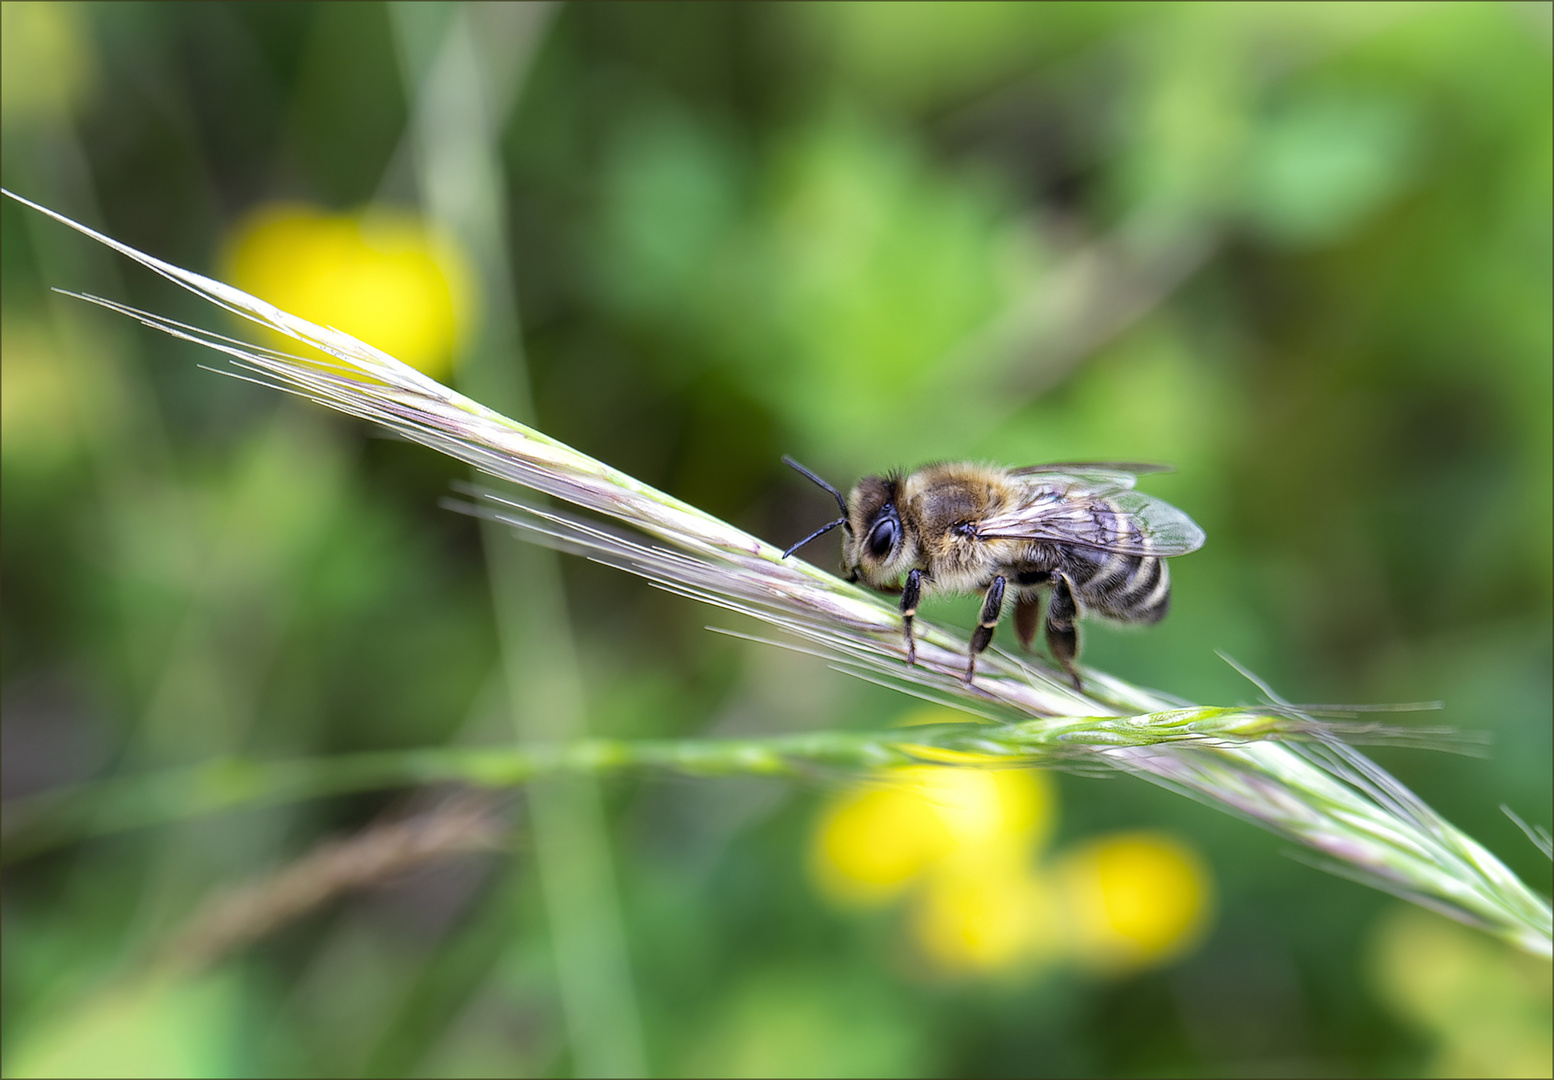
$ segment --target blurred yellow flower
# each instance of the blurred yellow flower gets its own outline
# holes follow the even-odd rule
[[[1034,871],[1028,852],[1020,852],[1021,858],[983,859],[969,865],[953,859],[930,874],[923,890],[916,898],[910,924],[916,944],[939,971],[958,974],[988,972],[1022,965],[1049,955],[1055,942],[1057,908],[1048,883]]]
[[[1051,921],[1046,886],[1033,874],[1034,854],[1051,833],[1055,809],[1049,778],[1034,770],[922,766],[893,770],[878,786],[839,797],[822,815],[812,852],[812,873],[824,892],[839,903],[868,906],[885,903],[916,886],[911,926],[917,946],[936,968],[952,973],[984,971],[1013,965],[1031,956]]]
[[[1126,833],[1100,838],[1067,855],[1056,870],[1065,907],[1071,955],[1083,965],[1102,971],[1119,971],[1155,964],[1178,956],[1196,943],[1212,909],[1209,874],[1196,854],[1179,841],[1163,833]]]
[[[874,787],[846,794],[833,802],[819,822],[811,858],[813,874],[827,895],[843,903],[869,905],[888,902],[932,868],[951,859],[987,862],[1017,856],[1025,860],[1051,827],[1052,801],[1048,779],[1034,770],[992,770],[923,766],[894,770]]]
[[[437,379],[448,378],[459,340],[470,324],[473,295],[467,260],[449,239],[439,236],[411,214],[377,208],[358,215],[335,215],[302,205],[272,204],[250,212],[231,230],[225,255],[224,276],[238,287],[295,314],[349,333]],[[282,348],[295,354],[302,346],[284,338]]]
[[[951,841],[941,819],[918,793],[902,786],[889,786],[850,794],[832,803],[819,825],[812,851],[812,873],[825,893],[837,902],[870,907],[890,901],[923,873],[924,869],[947,850]]]
[[[1031,768],[997,768],[992,757],[957,753],[958,763],[891,769],[870,786],[839,794],[821,812],[810,853],[810,874],[827,898],[846,906],[876,907],[909,894],[908,932],[919,955],[941,974],[978,975],[1067,960],[1099,972],[1123,972],[1173,959],[1196,943],[1211,911],[1211,887],[1206,869],[1189,847],[1162,833],[1124,833],[1093,840],[1048,868],[1040,858],[1057,822],[1055,788],[1047,774]],[[957,713],[935,706],[908,713],[898,727],[961,722]]]

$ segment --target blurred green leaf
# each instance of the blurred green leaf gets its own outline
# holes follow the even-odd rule
[[[1339,94],[1309,94],[1291,102],[1260,125],[1251,147],[1245,208],[1252,226],[1275,243],[1295,247],[1323,244],[1346,236],[1404,187],[1416,165],[1420,126],[1406,100],[1349,89]]]
[[[108,990],[61,1010],[22,1035],[7,1056],[6,1075],[18,1077],[163,1077],[192,1078],[228,1075],[237,1070],[234,1054],[242,1004],[237,983],[226,974],[185,981],[148,981]]]

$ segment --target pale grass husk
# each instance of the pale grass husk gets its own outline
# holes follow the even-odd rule
[[[1332,724],[1277,699],[1264,709],[1221,709],[1183,703],[1089,670],[1083,695],[1048,666],[991,650],[971,687],[960,681],[967,643],[957,635],[919,621],[918,667],[904,666],[899,616],[889,602],[783,553],[768,543],[483,406],[352,337],[291,315],[229,286],[167,264],[26,200],[19,200],[140,262],[223,308],[324,351],[333,363],[302,360],[97,298],[83,297],[165,332],[225,353],[250,377],[383,426],[501,478],[627,525],[630,533],[572,513],[481,492],[474,510],[505,522],[533,539],[640,574],[666,589],[754,617],[786,633],[784,644],[821,656],[840,669],[967,712],[983,723],[864,735],[829,733],[769,740],[620,743],[591,740],[563,747],[448,753],[429,750],[367,768],[360,759],[316,764],[314,781],[297,786],[297,795],[418,779],[455,778],[499,787],[555,771],[641,767],[727,773],[788,773],[810,766],[864,768],[918,759],[967,764],[1044,764],[1126,771],[1248,820],[1301,845],[1321,865],[1484,928],[1537,955],[1550,955],[1550,907],[1492,854],[1432,811],[1406,788],[1343,740],[1394,733],[1384,726]],[[248,802],[286,796],[250,777]]]

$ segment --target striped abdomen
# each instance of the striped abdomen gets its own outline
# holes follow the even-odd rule
[[[1063,545],[1060,549],[1063,555],[1061,572],[1068,576],[1082,608],[1119,621],[1150,624],[1159,621],[1167,612],[1170,599],[1169,571],[1164,560],[1156,557],[1125,554],[1074,545]]]

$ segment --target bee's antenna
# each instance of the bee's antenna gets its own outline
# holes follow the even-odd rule
[[[842,526],[846,531],[851,532],[845,499],[835,487],[790,457],[783,455],[782,461],[828,492],[834,497],[841,512],[841,516],[823,526],[786,550],[782,558],[787,558],[804,545],[838,526]]]
[[[843,523],[847,519],[848,511],[845,500],[839,491],[829,483],[804,466],[785,454],[781,459],[782,461],[831,494],[835,499],[841,512]]]
[[[787,558],[804,545],[840,525],[847,526],[847,518],[839,518],[826,524],[802,540],[793,545],[783,553],[783,559]]]

